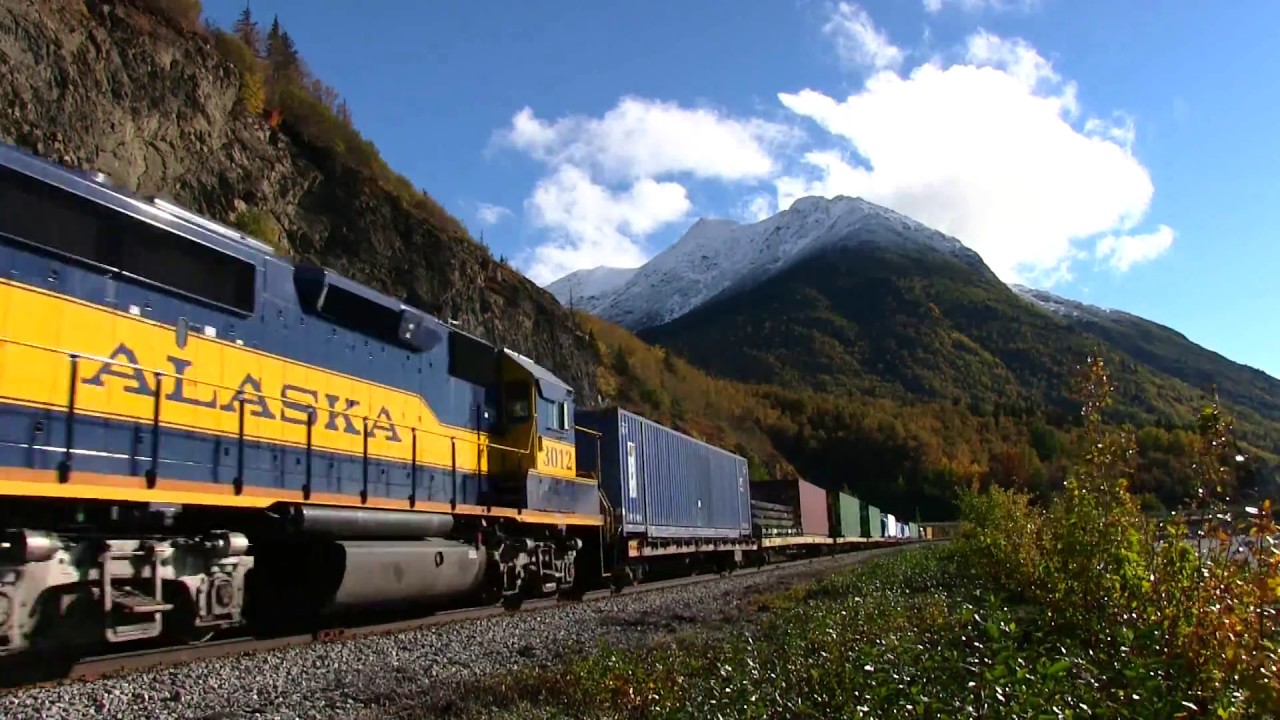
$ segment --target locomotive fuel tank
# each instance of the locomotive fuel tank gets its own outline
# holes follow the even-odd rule
[[[258,548],[251,595],[260,603],[250,611],[258,619],[278,621],[296,613],[301,616],[328,615],[357,609],[396,605],[438,604],[475,596],[483,591],[491,553],[473,543],[454,539],[436,538],[388,540],[297,537]]]
[[[482,588],[487,563],[485,551],[472,544],[436,538],[422,540],[389,542],[385,541],[347,540],[336,544],[341,550],[341,578],[327,609],[336,611],[389,603],[435,602],[457,599],[476,593]]]
[[[361,538],[418,538],[447,536],[454,528],[454,518],[448,514],[405,511],[300,504],[272,507],[272,514],[281,519],[287,528],[295,533],[320,534],[350,539]]]

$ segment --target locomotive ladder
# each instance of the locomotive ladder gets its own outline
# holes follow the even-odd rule
[[[175,608],[172,604],[162,602],[162,580],[160,568],[160,559],[153,546],[145,545],[142,549],[126,551],[107,549],[100,555],[101,587],[106,639],[111,642],[121,642],[158,637],[162,631],[162,618],[164,613]],[[149,594],[129,585],[114,583],[113,562],[125,560],[133,567],[135,558],[142,558],[148,564],[154,585]],[[122,622],[117,624],[118,613],[132,618],[150,614],[150,619],[138,623]],[[132,577],[122,575],[121,580]],[[135,568],[140,575],[141,568]]]

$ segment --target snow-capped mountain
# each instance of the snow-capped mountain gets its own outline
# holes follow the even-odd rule
[[[678,241],[636,270],[601,268],[573,273],[547,286],[564,303],[568,287],[575,287],[575,306],[634,330],[668,322],[721,295],[740,291],[771,276],[811,254],[845,244],[875,243],[929,247],[985,268],[978,256],[957,240],[898,213],[858,198],[839,196],[831,199],[807,197],[796,200],[788,209],[762,221],[746,225],[726,219],[700,219]],[[578,298],[577,283],[590,290],[591,301]]]
[[[575,271],[552,282],[545,287],[561,304],[594,313],[602,303],[612,298],[616,291],[636,273],[639,268],[620,268],[603,266]]]
[[[1010,289],[1019,296],[1032,304],[1060,317],[1079,320],[1086,319],[1101,321],[1117,318],[1143,319],[1122,311],[1089,304],[1059,296],[1047,291],[1016,284],[1009,284]]]

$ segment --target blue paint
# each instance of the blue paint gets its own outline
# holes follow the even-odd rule
[[[310,459],[312,492],[348,495],[355,504],[364,488],[364,462],[360,456],[287,446],[253,440],[245,440],[244,485],[298,492],[300,501],[306,480],[306,462]],[[75,452],[72,461],[72,484],[75,471],[141,477],[151,468],[152,442],[149,426],[140,423],[80,416],[75,420]],[[66,417],[62,412],[0,404],[0,465],[54,471],[62,460]],[[161,428],[158,476],[168,479],[231,485],[235,480],[239,456],[238,439],[213,436],[195,431]],[[497,478],[419,463],[416,472],[418,501],[474,505],[497,505]],[[530,473],[526,481],[524,509],[594,515],[600,511],[596,484]],[[411,463],[371,458],[368,467],[368,497],[407,501],[415,488]]]
[[[526,485],[526,508],[537,510],[594,515],[601,513],[598,485],[587,482],[573,482],[562,479],[529,472]]]
[[[578,424],[601,434],[599,438],[584,432],[577,435],[578,464],[583,470],[594,470],[600,464],[600,486],[615,511],[621,510],[623,534],[655,538],[743,538],[751,536],[750,493],[746,459],[616,407],[578,412]]]

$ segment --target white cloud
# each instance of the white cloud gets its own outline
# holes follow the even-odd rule
[[[495,225],[513,213],[507,208],[502,206],[486,203],[479,203],[477,207],[477,217],[481,224],[487,226]]]
[[[778,94],[783,105],[843,141],[843,148],[810,151],[801,158],[804,169],[777,179],[778,208],[785,208],[802,195],[853,195],[884,205],[957,237],[979,253],[1003,280],[1049,285],[1068,276],[1070,263],[1081,256],[1076,244],[1104,233],[1118,234],[1130,230],[1145,216],[1154,190],[1148,171],[1130,152],[1134,132],[1131,119],[1107,121],[1091,119],[1078,128],[1072,121],[1079,111],[1074,83],[1065,82],[1031,45],[979,31],[967,41],[963,64],[926,63],[903,76],[888,71],[871,77],[861,91],[841,102],[815,90]]]
[[[785,141],[793,134],[784,126],[755,118],[741,119],[726,117],[712,110],[683,108],[677,104],[626,96],[599,119],[574,114],[549,123],[540,119],[527,106],[513,116],[510,127],[499,135],[497,139],[551,165],[571,163],[611,181],[632,181],[668,174],[682,173],[705,179],[742,180],[765,178],[777,170],[769,148]]]
[[[1060,104],[1062,112],[1073,119],[1079,114],[1076,83],[1066,81],[1055,71],[1050,62],[1041,56],[1036,49],[1024,40],[1017,38],[1005,39],[980,29],[966,39],[965,61],[972,66],[994,68],[1017,80],[1028,92],[1044,98],[1051,98]]]
[[[1088,135],[1114,141],[1131,152],[1136,136],[1136,129],[1134,119],[1125,113],[1116,112],[1109,121],[1094,117],[1088,119],[1084,126],[1084,133]]]
[[[1026,11],[1032,10],[1039,6],[1041,0],[922,0],[926,12],[933,14],[940,12],[944,6],[954,6],[965,12],[978,12],[989,9],[995,11],[1021,10]]]
[[[740,205],[738,214],[744,221],[754,223],[765,219],[776,213],[773,196],[762,193],[757,193],[746,198]]]
[[[876,69],[853,95],[840,100],[812,88],[776,95],[805,131],[777,122],[628,96],[600,117],[573,115],[546,121],[524,107],[494,139],[545,163],[546,172],[525,204],[527,221],[545,231],[549,241],[528,253],[524,269],[541,284],[573,270],[603,265],[638,266],[651,254],[644,239],[694,213],[689,191],[697,183],[725,183],[738,193],[725,206],[700,208],[697,215],[733,214],[747,222],[764,218],[806,195],[856,195],[891,208],[956,237],[978,252],[1002,279],[1047,287],[1071,277],[1074,264],[1092,256],[1121,272],[1167,251],[1176,234],[1165,226],[1147,235],[1137,234],[1155,190],[1149,173],[1133,152],[1137,123],[1125,113],[1083,112],[1075,85],[1029,42],[978,30],[949,52],[902,70],[906,57],[856,4],[835,6],[824,31],[842,57]],[[772,197],[761,195],[760,183],[772,185]],[[986,6],[1012,7],[1013,2],[986,2]]]
[[[1095,256],[1099,259],[1106,259],[1112,268],[1121,272],[1127,271],[1134,265],[1151,261],[1162,255],[1171,248],[1175,235],[1174,231],[1167,225],[1160,225],[1155,232],[1139,235],[1105,236],[1097,242]]]
[[[566,164],[538,182],[526,204],[527,215],[535,225],[551,231],[552,239],[532,250],[524,273],[536,283],[546,284],[574,270],[602,265],[618,267],[638,267],[649,257],[639,241],[662,226],[684,218],[692,207],[685,189],[680,183],[640,179],[623,192],[614,192],[592,181],[587,172],[571,164]]]
[[[823,32],[834,40],[837,52],[842,62],[852,68],[870,68],[876,70],[899,67],[904,59],[904,52],[892,43],[886,34],[878,29],[866,11],[856,4],[840,2],[832,17],[823,27]]]
[[[675,176],[731,182],[759,182],[779,173],[773,151],[797,139],[797,134],[786,126],[756,118],[737,119],[706,108],[688,108],[667,102],[624,96],[617,105],[600,117],[573,115],[550,121],[540,120],[528,106],[514,114],[509,127],[495,135],[496,142],[522,151],[547,165],[547,172],[525,204],[533,223],[549,232],[551,239],[528,254],[525,273],[537,282],[545,283],[573,270],[601,265],[638,266],[648,258],[640,241],[659,228],[685,218],[692,206],[684,185],[664,177]]]

